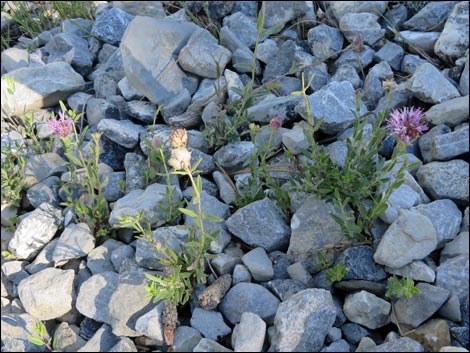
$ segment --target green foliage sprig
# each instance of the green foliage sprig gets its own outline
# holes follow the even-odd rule
[[[390,298],[410,298],[417,294],[420,294],[420,289],[415,287],[413,279],[408,277],[404,277],[399,280],[394,274],[393,276],[388,278],[387,283],[387,290],[385,295]]]

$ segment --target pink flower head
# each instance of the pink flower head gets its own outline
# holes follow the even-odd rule
[[[49,122],[49,126],[52,132],[57,135],[61,137],[66,137],[70,135],[72,131],[72,128],[73,122],[72,118],[67,115],[63,112],[59,112],[58,115],[59,115],[59,119],[54,118],[56,117],[51,117],[51,119],[47,122]]]
[[[282,126],[282,119],[279,117],[273,117],[270,121],[270,127],[274,130],[280,129]]]
[[[415,140],[421,134],[425,131],[429,129],[426,123],[423,119],[423,112],[421,108],[413,108],[415,107],[407,108],[405,106],[402,110],[396,109],[391,113],[386,121],[387,125],[391,130],[394,135],[399,139],[408,144]]]

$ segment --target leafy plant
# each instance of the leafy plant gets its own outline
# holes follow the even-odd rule
[[[387,209],[387,201],[393,191],[404,183],[404,173],[408,166],[405,162],[396,170],[399,156],[404,153],[404,149],[395,149],[390,161],[386,161],[378,153],[382,147],[383,140],[388,136],[388,132],[382,127],[387,111],[389,95],[387,92],[387,105],[373,124],[370,138],[365,136],[366,117],[360,116],[360,94],[358,94],[355,114],[356,118],[353,124],[354,131],[351,137],[346,139],[347,153],[344,166],[340,166],[332,161],[324,146],[318,144],[313,137],[314,132],[320,127],[321,119],[314,124],[304,87],[301,92],[305,98],[308,121],[311,127],[308,136],[311,148],[303,153],[313,162],[300,166],[300,178],[294,183],[301,191],[313,193],[324,199],[330,199],[340,212],[336,215],[332,214],[333,218],[341,227],[346,236],[360,241],[372,240],[371,228],[373,221]],[[396,171],[395,179],[391,180],[391,171]],[[380,191],[383,185],[387,185],[384,191]]]
[[[86,157],[81,149],[85,134],[87,129],[85,128],[79,135],[75,125],[80,118],[81,114],[77,114],[72,110],[67,110],[63,102],[60,102],[61,107],[60,120],[53,118],[49,121],[51,127],[54,132],[61,140],[65,150],[64,154],[68,160],[67,166],[70,173],[70,181],[64,185],[68,194],[66,202],[61,203],[61,205],[71,207],[76,213],[80,221],[87,223],[92,232],[97,236],[113,234],[113,230],[108,223],[109,211],[108,204],[103,192],[103,187],[107,185],[108,179],[100,180],[99,170],[100,146],[100,141],[101,133],[95,133],[91,134],[92,140],[88,146],[90,155]],[[86,193],[77,198],[72,196],[72,192],[73,188],[85,189]]]
[[[20,151],[21,147],[18,142],[15,142],[15,149],[8,145],[2,148],[1,155],[2,160],[1,177],[1,201],[2,205],[6,204],[11,206],[18,207],[20,204],[23,194],[22,194],[26,186],[24,171],[26,162]]]
[[[341,281],[347,273],[348,271],[347,267],[345,266],[343,262],[339,262],[338,264],[324,271],[327,279],[327,284],[330,285],[334,283],[335,282]]]
[[[81,18],[88,19],[93,21],[94,19],[95,5],[93,1],[53,1],[52,4],[54,9],[62,20],[67,19]]]
[[[406,277],[401,278],[400,281],[394,274],[393,277],[389,277],[387,281],[387,289],[386,296],[392,298],[410,298],[415,295],[420,293],[420,289],[415,287],[413,279]]]
[[[57,339],[52,340],[52,338],[50,337],[44,324],[40,319],[35,326],[34,328],[35,334],[32,335],[27,338],[27,340],[35,345],[40,346],[41,346],[45,345],[48,350],[51,351],[55,350],[57,347]]]
[[[143,238],[153,244],[154,249],[165,256],[158,260],[165,266],[164,275],[155,275],[145,274],[151,282],[146,288],[149,296],[156,302],[160,300],[167,300],[177,304],[184,305],[188,301],[196,283],[204,283],[207,276],[205,272],[205,260],[208,256],[207,252],[210,247],[210,242],[218,235],[219,231],[209,232],[204,229],[204,220],[215,222],[221,222],[219,218],[203,213],[201,202],[202,180],[197,169],[200,160],[191,167],[191,153],[186,149],[187,139],[186,129],[176,129],[170,137],[171,157],[167,162],[174,169],[171,173],[189,178],[193,188],[191,201],[193,208],[178,208],[179,212],[193,218],[195,224],[190,227],[187,241],[181,247],[181,253],[176,252],[165,244],[160,243],[155,240],[149,222],[142,219],[142,213],[134,217],[124,217],[120,219],[121,226],[134,228]],[[142,227],[142,221],[147,225]]]

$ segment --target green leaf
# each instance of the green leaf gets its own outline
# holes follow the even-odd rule
[[[215,216],[206,214],[202,214],[201,216],[202,218],[212,222],[222,222],[223,220],[224,219]]]
[[[263,3],[262,1],[262,5],[260,10],[258,14],[257,25],[257,29],[258,33],[261,33],[263,29],[264,23],[265,4],[264,1]]]
[[[195,211],[189,209],[183,208],[178,208],[179,211],[184,214],[194,218],[197,218],[197,213],[196,215]]]
[[[37,336],[31,336],[26,339],[33,344],[40,346],[46,345],[45,344],[41,337]]]
[[[264,39],[270,36],[270,35],[278,33],[283,28],[283,24],[282,23],[278,23],[278,24],[272,26],[262,31],[260,36],[262,40],[263,39]]]
[[[251,72],[253,70],[253,66],[252,64],[242,63],[237,63],[233,65],[235,68],[245,70]]]

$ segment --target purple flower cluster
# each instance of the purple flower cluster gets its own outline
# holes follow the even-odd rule
[[[56,117],[51,117],[51,119],[47,122],[49,122],[49,126],[52,132],[56,135],[61,137],[65,137],[69,136],[72,132],[73,121],[71,117],[70,117],[63,112],[59,112],[58,115],[59,115],[59,119],[54,118]]]
[[[423,112],[421,108],[416,108],[412,107],[410,108],[404,107],[402,110],[396,109],[391,113],[386,121],[388,127],[396,137],[407,144],[411,143],[417,138],[425,131],[429,129],[426,123],[423,119]]]

